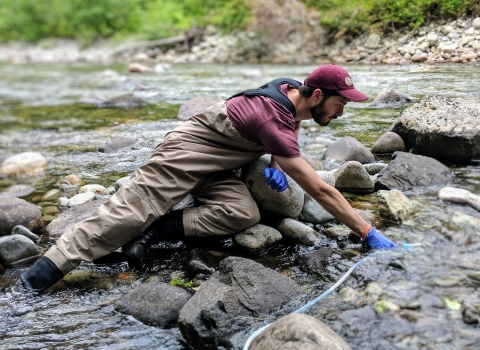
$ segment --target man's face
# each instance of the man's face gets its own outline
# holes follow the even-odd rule
[[[331,120],[335,119],[343,115],[344,106],[348,103],[348,99],[341,96],[330,96],[325,99],[325,97],[319,102],[311,108],[310,107],[310,112],[315,122],[322,126],[327,126]]]

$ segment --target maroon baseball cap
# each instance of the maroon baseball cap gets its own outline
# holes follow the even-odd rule
[[[351,101],[360,102],[368,99],[368,96],[355,89],[352,78],[351,77],[346,70],[332,63],[318,67],[308,76],[304,83],[305,85],[320,89],[333,90],[337,92],[344,97]]]

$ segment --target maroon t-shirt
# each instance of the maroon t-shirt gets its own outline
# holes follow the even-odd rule
[[[293,115],[282,105],[269,97],[259,96],[246,97],[241,95],[226,101],[227,112],[233,125],[239,132],[243,136],[248,139],[265,147],[266,153],[291,158],[295,158],[301,156],[295,131],[300,128],[300,121],[296,122]],[[281,90],[287,96],[287,88],[288,84],[282,84]]]

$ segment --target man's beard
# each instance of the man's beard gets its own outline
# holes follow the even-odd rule
[[[314,121],[321,126],[326,126],[328,125],[330,121],[328,117],[328,113],[325,109],[324,102],[325,102],[325,98],[320,102],[314,106],[310,109],[310,112]]]

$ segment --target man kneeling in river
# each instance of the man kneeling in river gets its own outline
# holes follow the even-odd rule
[[[311,119],[323,127],[343,114],[344,107],[349,101],[364,102],[368,97],[354,88],[350,75],[342,68],[332,63],[316,68],[302,84],[292,79],[277,79],[259,89],[248,90],[216,104],[200,114],[196,115],[166,135],[147,163],[135,171],[128,183],[99,208],[93,216],[75,225],[62,235],[52,247],[26,272],[22,274],[16,286],[30,290],[43,290],[53,285],[82,262],[97,260],[121,247],[130,265],[135,266],[143,262],[151,246],[167,240],[181,240],[187,237],[207,237],[233,234],[260,222],[259,211],[245,184],[232,171],[256,160],[265,153],[273,155],[271,165],[264,171],[267,183],[274,191],[284,191],[288,185],[284,171],[331,214],[361,236],[365,243],[372,248],[387,248],[396,247],[393,242],[380,233],[355,212],[338,190],[325,183],[301,156],[297,139],[301,121]],[[191,193],[200,202],[201,206],[175,211],[170,209]]]

